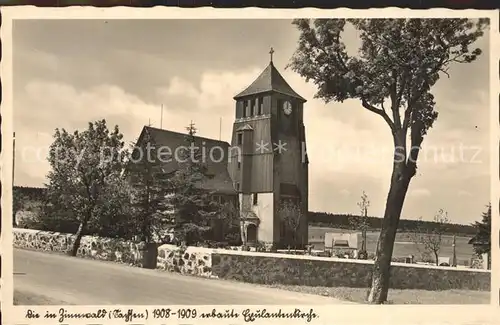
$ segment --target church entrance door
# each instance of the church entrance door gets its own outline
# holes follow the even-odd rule
[[[254,224],[250,223],[247,227],[247,241],[250,243],[255,243],[257,240],[257,226]]]

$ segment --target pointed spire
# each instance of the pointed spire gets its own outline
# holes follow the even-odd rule
[[[268,66],[264,69],[254,82],[240,93],[233,97],[236,101],[240,98],[252,95],[269,92],[274,92],[283,94],[288,96],[293,97],[303,102],[306,102],[306,100],[294,91],[279,72],[276,68],[273,63],[273,59],[274,49],[271,47],[269,54],[270,54],[270,62]]]

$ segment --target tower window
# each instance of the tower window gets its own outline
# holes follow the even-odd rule
[[[237,145],[242,145],[243,141],[243,135],[242,133],[238,133],[237,136]]]
[[[235,185],[236,189],[236,191],[239,191],[240,189],[240,183],[237,182]]]
[[[246,117],[247,103],[245,100],[241,102],[242,110],[242,117],[244,118]]]
[[[263,98],[259,98],[258,103],[258,115],[263,115]]]
[[[246,113],[246,117],[250,117],[252,114],[253,107],[252,106],[252,102],[253,101],[249,100],[247,102],[246,108],[247,112]]]
[[[258,203],[258,193],[254,193],[253,196],[253,205],[257,205]]]
[[[240,169],[241,169],[241,163],[239,160],[237,163],[237,168]]]
[[[259,103],[258,103],[257,99],[253,99],[252,101],[253,115],[256,115],[254,116],[258,115],[258,107]]]

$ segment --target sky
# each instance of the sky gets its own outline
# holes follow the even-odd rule
[[[383,216],[392,166],[392,141],[390,131],[381,117],[363,109],[359,101],[351,100],[341,103],[325,103],[319,99],[314,99],[315,87],[286,67],[297,46],[298,32],[289,20],[255,20],[18,20],[13,23],[14,126],[16,141],[15,185],[43,187],[49,167],[46,156],[55,128],[64,128],[69,131],[86,128],[88,122],[105,118],[110,126],[118,125],[127,141],[135,141],[144,125],[160,126],[161,104],[164,108],[162,128],[180,132],[193,120],[200,136],[229,141],[235,114],[234,96],[249,85],[269,63],[269,49],[274,48],[273,62],[294,90],[306,99],[304,118],[309,159],[309,206],[312,211],[336,213],[359,213],[358,203],[364,190],[370,199],[369,215]],[[479,219],[490,199],[489,78],[489,33],[475,44],[483,50],[483,55],[474,63],[451,65],[449,78],[443,75],[432,91],[436,98],[439,117],[425,139],[416,177],[412,180],[401,218],[432,220],[439,209],[447,210],[450,222],[468,224]],[[348,28],[343,35],[349,54],[356,55],[360,43],[356,30]],[[220,117],[222,121],[221,133],[219,127]]]

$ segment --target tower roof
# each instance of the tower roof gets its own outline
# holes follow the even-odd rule
[[[272,60],[264,71],[260,74],[254,82],[244,90],[234,97],[235,100],[251,95],[267,92],[275,92],[290,96],[300,100],[306,103],[306,100],[295,92],[278,71],[273,64]]]

